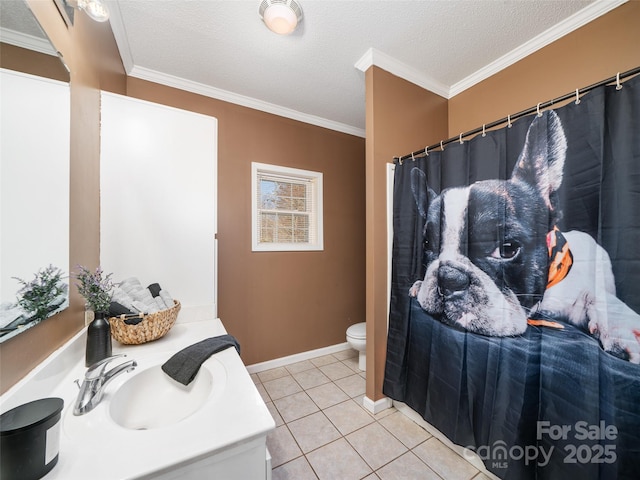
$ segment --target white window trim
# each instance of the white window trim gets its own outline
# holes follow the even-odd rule
[[[252,182],[251,186],[252,198],[252,251],[319,251],[324,250],[323,233],[323,174],[319,172],[254,162],[252,162]],[[258,198],[257,189],[258,173],[285,176],[302,179],[309,179],[314,181],[315,185],[313,202],[316,208],[310,219],[316,226],[316,241],[313,243],[263,243],[259,242],[258,222]]]

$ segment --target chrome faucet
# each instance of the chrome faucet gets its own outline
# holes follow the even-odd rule
[[[129,372],[135,369],[138,363],[134,360],[130,360],[119,365],[106,372],[106,365],[115,358],[127,356],[123,354],[118,354],[99,361],[90,366],[87,370],[82,384],[77,380],[75,381],[80,390],[74,406],[73,414],[77,416],[82,415],[90,411],[99,403],[102,398],[105,386],[115,377],[124,372]]]

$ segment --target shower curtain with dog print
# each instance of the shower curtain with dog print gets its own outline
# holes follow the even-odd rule
[[[504,479],[640,479],[640,75],[616,86],[599,87],[563,107],[522,118],[508,126],[395,166],[392,286],[384,394],[405,403],[456,444],[480,457],[489,471]]]

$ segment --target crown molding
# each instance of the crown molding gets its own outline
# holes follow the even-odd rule
[[[403,63],[384,53],[371,47],[353,66],[364,73],[369,68],[374,65],[392,74],[443,97],[448,98],[450,88],[446,85],[437,81],[412,67]]]
[[[355,68],[365,73],[367,69],[371,67],[374,63],[373,57],[375,49],[369,48],[362,56],[354,65]]]
[[[460,81],[449,87],[448,99],[477,84],[535,52],[623,4],[628,0],[596,0],[595,2],[538,35],[531,40],[513,50]]]
[[[448,99],[454,96],[497,73],[529,55],[627,2],[629,0],[596,0],[595,2],[543,32],[537,36],[506,54],[460,81],[450,86],[440,83],[407,65],[372,47],[353,65],[359,70],[364,72],[369,68],[374,65],[410,82]]]
[[[58,52],[56,51],[48,40],[27,34],[4,28],[0,28],[0,41],[9,44],[41,53],[53,56],[58,56]]]
[[[349,125],[308,114],[250,97],[238,94],[181,78],[141,67],[134,66],[129,74],[130,76],[190,92],[268,113],[288,118],[305,123],[364,138],[365,130]]]
[[[118,2],[113,0],[108,0],[105,2],[110,13],[109,21],[119,52],[125,71],[129,74],[134,67],[134,61],[128,41],[128,37],[126,32]]]
[[[365,138],[365,130],[348,125],[290,109],[249,97],[237,94],[175,76],[166,74],[135,65],[129,44],[127,35],[118,3],[112,0],[108,0],[107,5],[111,12],[110,21],[112,29],[125,70],[129,76],[145,80],[194,93],[265,112],[348,134]]]
[[[353,66],[363,72],[374,65],[392,74],[443,97],[449,99],[573,31],[627,2],[629,0],[596,0],[595,2],[491,63],[451,86],[446,85],[376,49],[370,48]],[[117,1],[107,0],[111,15],[110,22],[123,64],[128,75],[172,87],[306,123],[364,138],[365,130],[360,128],[297,111],[249,97],[137,66],[134,63]]]
[[[122,15],[117,1],[107,0],[107,5],[110,11],[110,23],[125,70],[129,76],[183,90],[272,114],[352,135],[364,138],[366,130],[290,109],[256,99],[206,85],[175,76],[166,74],[135,65],[129,44],[125,26],[122,20]]]

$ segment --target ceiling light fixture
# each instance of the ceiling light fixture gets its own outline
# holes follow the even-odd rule
[[[89,17],[98,22],[106,22],[109,18],[109,11],[107,7],[102,0],[66,0],[68,4],[85,12]]]
[[[287,35],[293,32],[296,28],[298,24],[302,19],[302,10],[300,4],[295,0],[260,0],[259,14],[267,27],[272,31],[281,35]]]

